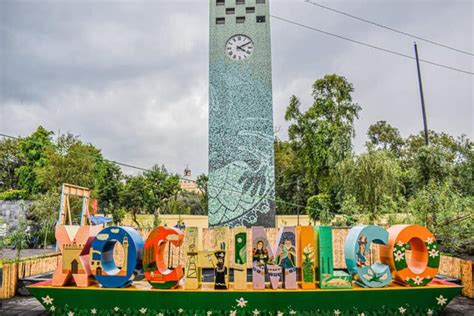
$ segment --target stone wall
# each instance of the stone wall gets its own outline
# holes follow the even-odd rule
[[[19,200],[6,201],[0,200],[0,217],[6,225],[6,234],[7,234],[15,230],[18,224],[20,219],[25,217],[25,213],[29,208],[31,204],[31,201]]]

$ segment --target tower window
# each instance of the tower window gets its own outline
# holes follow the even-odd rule
[[[255,13],[255,7],[247,7],[246,9],[246,13]]]
[[[225,5],[225,0],[216,0],[216,5],[219,6],[221,5]]]
[[[265,4],[265,0],[256,0],[256,4]]]
[[[239,5],[244,5],[245,4],[245,0],[236,0],[236,4]]]
[[[221,24],[225,24],[225,18],[216,18],[216,24],[219,24],[217,25]]]
[[[266,17],[264,16],[257,16],[256,18],[256,22],[259,23],[265,23],[266,19]]]
[[[245,17],[243,16],[239,17],[236,17],[236,23],[239,24],[244,23],[245,21]]]
[[[235,14],[235,8],[226,8],[226,14]]]

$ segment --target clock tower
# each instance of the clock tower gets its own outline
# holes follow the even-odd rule
[[[209,180],[208,184],[209,198],[209,226],[256,226],[275,227],[274,154],[273,131],[272,87],[269,0],[210,0],[209,76]]]

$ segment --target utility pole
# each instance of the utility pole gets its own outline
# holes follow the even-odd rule
[[[297,226],[301,225],[300,224],[300,208],[298,205],[297,210]],[[297,196],[299,196],[299,178],[297,178]]]
[[[428,147],[429,143],[428,130],[426,116],[425,104],[423,90],[421,74],[419,59],[418,55],[418,51],[416,42],[414,42],[414,45],[416,60],[418,77],[419,87],[420,96],[421,100],[422,112],[424,129],[425,143]]]

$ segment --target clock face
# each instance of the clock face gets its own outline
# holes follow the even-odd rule
[[[233,35],[227,42],[225,46],[225,52],[228,57],[236,61],[248,59],[251,55],[253,53],[254,47],[253,41],[249,37],[245,35]]]

